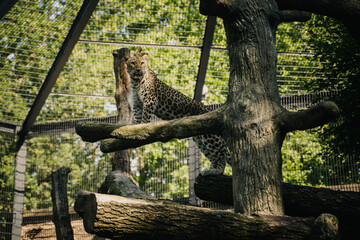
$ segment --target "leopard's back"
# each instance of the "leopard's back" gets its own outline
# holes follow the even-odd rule
[[[154,78],[152,82],[154,86],[148,86],[148,88],[154,88],[150,91],[156,95],[155,98],[157,103],[154,114],[158,117],[164,120],[170,120],[187,116],[197,115],[205,113],[208,111],[205,106],[201,103],[197,102],[191,98],[180,92],[172,88],[163,82],[158,79],[155,75],[152,70],[149,69],[149,72],[152,78]]]

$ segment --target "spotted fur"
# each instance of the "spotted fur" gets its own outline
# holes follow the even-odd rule
[[[151,115],[155,115],[164,120],[170,120],[187,116],[197,115],[205,113],[209,111],[206,106],[190,98],[160,81],[152,70],[147,66],[148,60],[148,53],[141,53],[141,47],[127,60],[127,68],[131,81],[133,109],[136,123],[148,123],[151,119]],[[209,170],[204,170],[202,174],[222,174],[227,161],[231,166],[231,159],[224,140],[219,135],[211,135],[210,134],[193,137],[195,142],[204,155],[208,158],[211,164]]]

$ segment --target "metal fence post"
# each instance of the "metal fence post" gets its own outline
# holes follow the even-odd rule
[[[13,209],[12,232],[12,240],[21,240],[22,226],[23,214],[24,204],[25,182],[26,169],[27,149],[27,145],[25,140],[16,155],[16,159],[14,177],[14,188]]]

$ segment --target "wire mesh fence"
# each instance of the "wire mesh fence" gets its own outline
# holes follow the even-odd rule
[[[113,155],[102,153],[99,149],[99,143],[85,143],[76,134],[70,133],[37,136],[27,140],[27,153],[24,201],[23,235],[31,236],[37,228],[39,231],[38,236],[50,236],[53,229],[51,219],[50,175],[51,171],[63,166],[71,167],[72,171],[69,177],[68,193],[70,206],[73,207],[75,193],[79,190],[84,189],[96,192],[111,169],[110,159]],[[156,143],[131,150],[131,161],[133,177],[139,184],[140,188],[158,198],[182,201],[189,199],[191,190],[189,171],[194,171],[189,169],[191,159],[202,162],[202,168],[208,167],[209,163],[192,144],[187,140],[174,140],[167,143]],[[321,155],[322,147],[318,140],[319,129],[295,132],[288,135],[283,146],[283,173],[284,181],[296,184],[327,187],[335,190],[358,191],[360,179],[359,174],[359,159],[354,156],[345,159]],[[315,100],[335,93],[318,93],[320,94],[287,96],[282,98],[282,104],[294,110],[298,107],[302,108],[311,106]],[[12,187],[7,185],[7,189],[2,189],[8,195],[3,195],[3,203],[8,206],[2,210],[2,228],[5,233],[11,229]],[[3,149],[3,156],[9,157],[10,168],[7,177],[11,180],[13,176],[9,172],[14,172],[13,164],[15,155],[12,149]],[[227,207],[211,203],[202,203],[202,206],[222,209]],[[14,144],[14,136],[4,135],[9,142]],[[85,234],[80,228],[78,238],[84,238]],[[56,132],[56,128],[61,128],[59,124],[53,124],[53,132]],[[80,219],[72,210],[74,220]],[[231,169],[227,167],[227,174],[231,173]],[[40,225],[45,223],[46,227],[41,228]],[[77,221],[73,224],[78,228]]]

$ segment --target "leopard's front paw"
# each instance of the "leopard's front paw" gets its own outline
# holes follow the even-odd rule
[[[213,175],[222,175],[224,171],[225,170],[219,169],[204,169],[201,173],[202,176]]]

